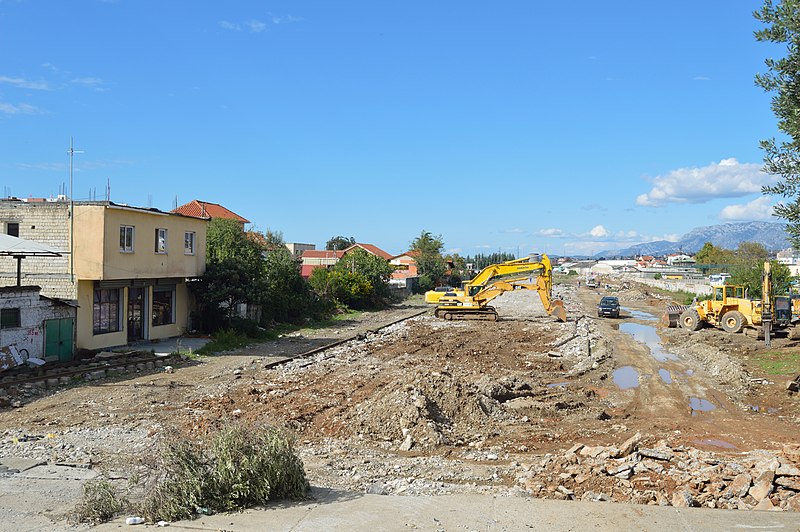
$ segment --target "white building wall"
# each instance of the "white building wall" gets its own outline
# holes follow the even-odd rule
[[[5,288],[0,293],[0,309],[20,308],[20,328],[0,328],[0,348],[14,345],[18,350],[25,349],[29,357],[44,358],[44,321],[50,319],[68,318],[74,315],[74,309],[67,306],[55,305],[49,300],[40,298],[39,287],[29,287]]]

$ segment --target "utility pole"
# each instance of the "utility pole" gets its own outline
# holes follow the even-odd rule
[[[75,284],[74,269],[74,210],[73,187],[73,158],[75,153],[85,153],[82,151],[78,151],[74,150],[73,137],[70,137],[69,158],[70,163],[69,166],[70,205],[69,209],[70,225],[70,272],[71,282]]]

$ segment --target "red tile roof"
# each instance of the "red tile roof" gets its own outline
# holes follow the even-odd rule
[[[314,269],[319,268],[326,268],[326,266],[324,265],[301,265],[301,276],[306,279],[310,277]]]
[[[418,250],[411,250],[391,257],[392,260],[397,259],[401,257],[408,257],[412,259],[415,259],[421,255],[421,252]]]
[[[194,200],[173,210],[170,212],[181,214],[185,216],[200,218],[222,218],[231,219],[241,223],[251,223],[246,219],[218,204],[198,200]]]
[[[344,251],[340,250],[335,251],[329,250],[304,250],[301,256],[303,258],[335,258],[340,259],[344,255]]]
[[[356,248],[360,248],[372,254],[388,260],[392,258],[392,255],[374,245],[370,244],[356,243],[345,249],[344,254]]]

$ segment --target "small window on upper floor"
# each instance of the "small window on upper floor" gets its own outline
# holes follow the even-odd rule
[[[184,247],[184,255],[195,255],[195,240],[196,232],[185,232]]]
[[[157,228],[155,231],[155,253],[167,253],[167,229],[161,228]]]
[[[7,222],[6,227],[6,234],[11,235],[9,236],[19,237],[19,223],[15,222]]]
[[[130,253],[134,253],[134,226],[122,225],[120,227],[120,252]]]

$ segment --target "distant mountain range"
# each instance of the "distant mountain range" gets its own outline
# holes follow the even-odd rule
[[[755,222],[728,223],[697,228],[686,234],[677,242],[657,241],[638,244],[622,249],[606,250],[594,255],[595,258],[606,257],[645,255],[659,256],[674,253],[694,254],[702,248],[705,243],[709,242],[715,246],[727,249],[736,249],[741,242],[756,242],[765,246],[768,250],[775,251],[784,249],[790,246],[785,234],[785,224],[781,223],[753,221]]]

